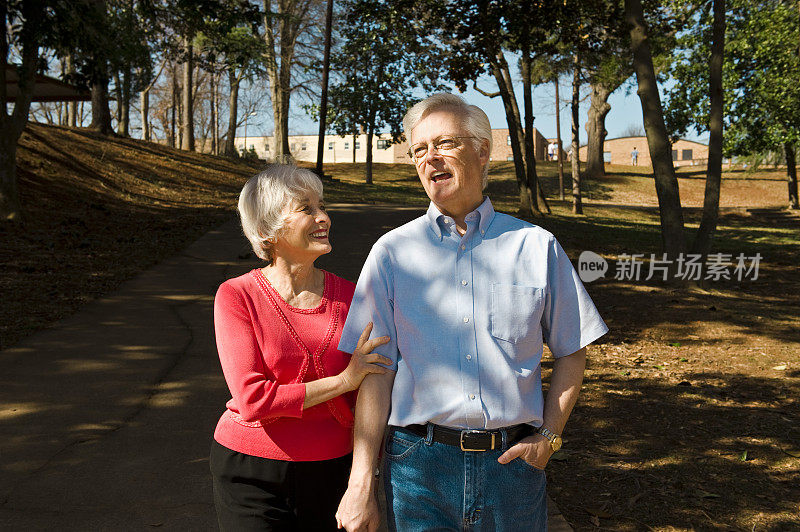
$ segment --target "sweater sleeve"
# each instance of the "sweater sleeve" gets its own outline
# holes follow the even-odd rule
[[[231,285],[223,283],[216,294],[214,308],[214,320],[217,348],[224,376],[232,396],[233,402],[244,421],[253,422],[268,418],[287,417],[302,418],[305,395],[305,385],[301,383],[280,384],[268,378],[266,364],[257,340],[251,315],[246,306],[242,295]]]

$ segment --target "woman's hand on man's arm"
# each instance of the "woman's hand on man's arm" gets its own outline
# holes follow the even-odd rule
[[[306,409],[329,400],[344,393],[358,389],[365,377],[372,373],[382,374],[388,372],[386,368],[377,364],[391,365],[393,361],[372,351],[376,348],[389,342],[389,337],[380,337],[369,340],[373,325],[371,321],[365,328],[360,337],[355,350],[347,367],[338,375],[306,383],[305,398],[302,408]]]

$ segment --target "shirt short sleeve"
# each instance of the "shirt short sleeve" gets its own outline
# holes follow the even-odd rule
[[[551,238],[548,246],[547,269],[547,290],[545,296],[545,307],[542,318],[543,337],[554,356],[557,358],[569,355],[586,346],[605,334],[608,330],[565,252],[555,238]]]
[[[393,284],[390,258],[388,252],[377,242],[370,252],[359,276],[350,308],[342,333],[338,348],[342,351],[351,353],[355,351],[360,336],[368,323],[373,322],[371,338],[387,336],[391,339],[387,344],[377,347],[374,351],[394,361],[391,370],[396,370],[399,353],[397,346],[397,332],[394,319]]]

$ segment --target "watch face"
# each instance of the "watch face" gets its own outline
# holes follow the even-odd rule
[[[561,448],[562,444],[562,438],[559,436],[555,436],[555,437],[551,443],[551,446],[554,452],[558,451]]]

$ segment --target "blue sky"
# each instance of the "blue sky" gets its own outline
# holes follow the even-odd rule
[[[636,94],[635,79],[631,79],[610,96],[609,101],[612,108],[606,119],[607,138],[611,139],[626,135],[625,131],[631,126],[639,126],[643,131],[641,104]],[[556,135],[555,91],[553,83],[534,88],[533,95],[535,120],[534,125],[547,139]],[[486,112],[493,128],[507,128],[501,97],[489,98],[470,88],[461,95],[470,103],[478,106]],[[570,110],[571,78],[561,79],[559,91],[562,141],[567,145],[571,140],[571,114]],[[293,99],[294,108],[290,118],[290,134],[317,134],[319,124],[305,115]],[[259,113],[259,120],[250,119],[250,134],[272,134],[272,125],[269,119],[270,113]],[[587,137],[585,127],[589,105],[588,86],[584,86],[580,108],[580,141],[582,145],[586,143]],[[479,80],[478,86],[487,92],[497,91],[497,87],[493,78],[486,76]],[[515,87],[520,113],[524,112],[521,86],[519,82]],[[707,134],[701,135],[691,132],[684,138],[707,143]],[[243,134],[240,127],[239,135]]]

